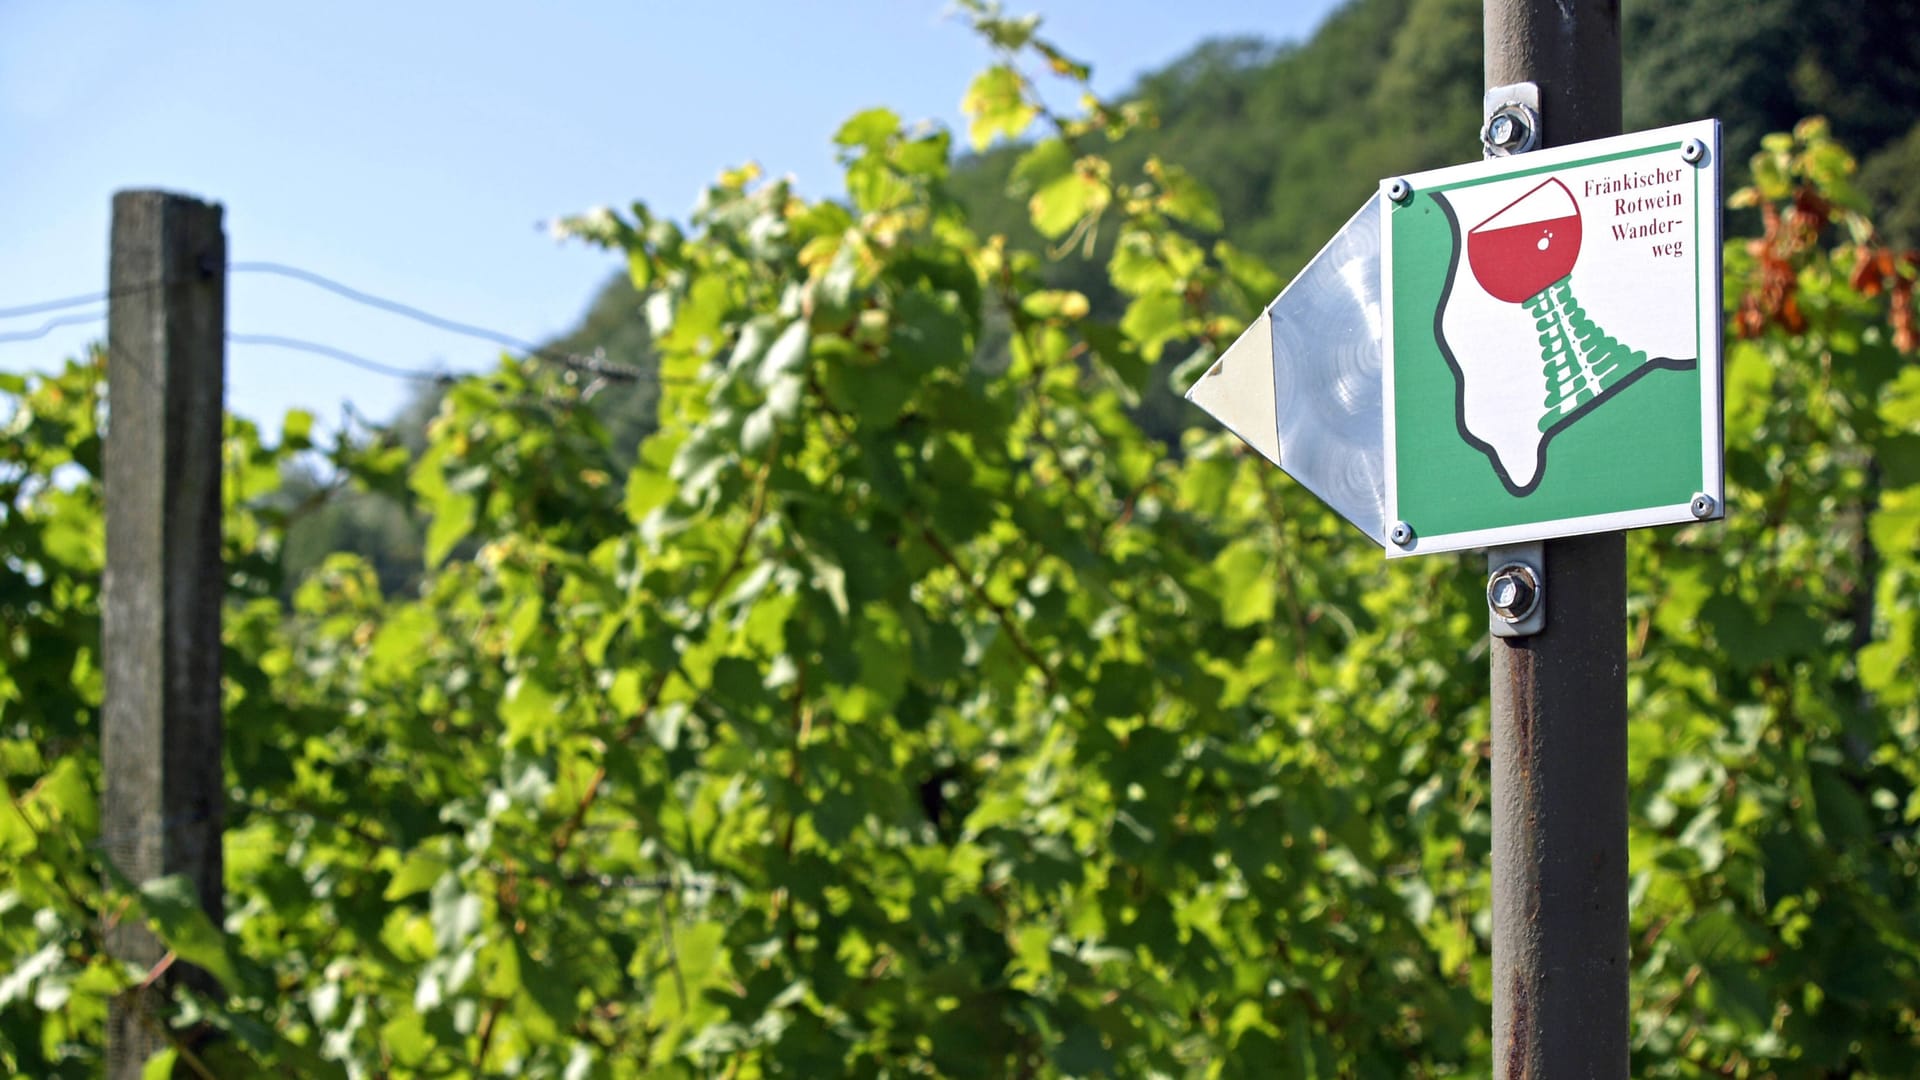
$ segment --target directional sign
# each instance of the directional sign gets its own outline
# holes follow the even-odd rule
[[[1720,517],[1722,513],[1718,123],[1711,120],[1384,180],[1381,189],[1187,394],[1397,557]]]
[[[1720,250],[1717,123],[1706,121],[1400,178],[1407,189],[1383,222],[1384,390],[1388,519],[1409,526],[1411,542],[1388,547],[1395,554],[1478,547],[1718,516],[1722,497],[1720,359]]]
[[[1186,395],[1379,543],[1386,530],[1382,394],[1380,278],[1381,202],[1370,199]]]

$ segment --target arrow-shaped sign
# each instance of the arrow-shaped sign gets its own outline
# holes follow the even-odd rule
[[[1382,397],[1382,309],[1380,299],[1381,198],[1376,196],[1365,204],[1187,393],[1188,397],[1378,543],[1387,544]]]
[[[1190,398],[1395,556],[1500,545],[1722,516],[1718,123],[1710,120],[1384,180],[1372,197],[1188,392]]]

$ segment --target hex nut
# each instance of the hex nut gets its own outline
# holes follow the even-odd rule
[[[1689,508],[1695,518],[1704,520],[1713,516],[1717,507],[1714,499],[1710,496],[1703,493],[1697,493],[1691,501]]]
[[[1510,101],[1503,104],[1488,116],[1480,132],[1481,145],[1488,156],[1499,157],[1523,153],[1537,148],[1540,142],[1538,113],[1524,102]]]
[[[1540,595],[1539,583],[1532,569],[1521,563],[1510,563],[1500,567],[1490,575],[1487,587],[1488,604],[1494,614],[1506,622],[1517,623],[1531,615],[1538,606]]]
[[[1404,547],[1408,546],[1414,541],[1414,531],[1408,523],[1403,521],[1394,523],[1389,534],[1390,541],[1397,546]]]

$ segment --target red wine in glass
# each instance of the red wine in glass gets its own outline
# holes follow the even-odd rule
[[[1524,305],[1539,332],[1542,369],[1539,428],[1543,433],[1575,417],[1647,363],[1647,354],[1619,342],[1588,317],[1572,290],[1570,276],[1581,250],[1582,228],[1579,209],[1566,185],[1549,177],[1471,229],[1467,237],[1468,260],[1475,279],[1488,294],[1502,302]]]
[[[1582,238],[1580,213],[1569,190],[1557,179],[1549,178],[1472,228],[1467,236],[1467,253],[1473,276],[1488,294],[1507,303],[1524,303],[1571,273],[1579,254]]]

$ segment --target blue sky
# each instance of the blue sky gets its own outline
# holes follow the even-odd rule
[[[231,259],[287,262],[443,315],[537,341],[568,329],[615,264],[607,255],[552,240],[543,223],[592,206],[640,201],[679,217],[715,172],[751,159],[818,196],[837,190],[830,135],[847,115],[876,104],[959,128],[959,97],[990,54],[937,0],[826,0],[513,4],[495,1],[286,5],[196,0],[164,3],[4,0],[0,19],[0,308],[104,289],[109,199],[117,188],[158,186],[224,203]],[[1336,0],[1014,0],[1007,10],[1040,12],[1049,37],[1095,66],[1097,88],[1113,94],[1207,37],[1250,34],[1280,41],[1308,36]],[[491,364],[498,350],[350,304],[295,282],[248,274],[229,281],[229,330],[307,338],[405,368],[464,370]],[[270,423],[289,407],[307,407],[332,427],[345,399],[372,417],[389,416],[406,397],[406,385],[301,353],[238,344],[229,349],[229,408]],[[0,344],[0,370],[47,369],[105,331],[80,325],[28,344]],[[0,333],[34,329],[42,318],[0,321]]]

